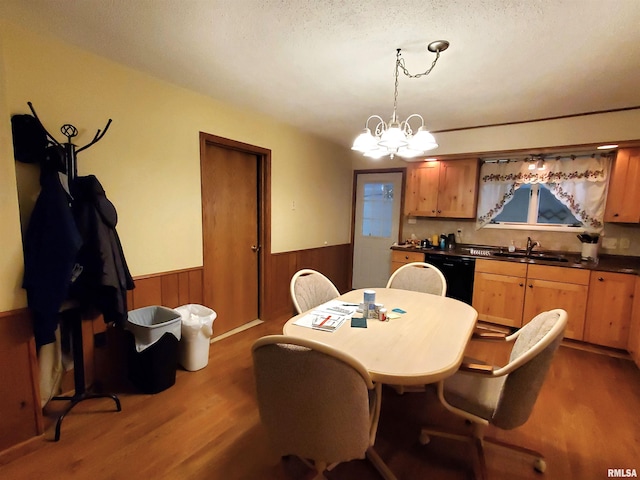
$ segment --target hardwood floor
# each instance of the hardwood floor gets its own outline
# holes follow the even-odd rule
[[[254,340],[269,333],[280,333],[283,321],[260,325],[211,345],[209,366],[197,372],[178,371],[176,385],[158,394],[145,396],[121,387],[122,412],[114,412],[113,401],[100,399],[82,402],[63,420],[61,441],[52,443],[52,421],[56,412],[49,412],[46,434],[0,454],[0,478],[11,479],[53,478],[108,479],[142,478],[167,479],[241,479],[284,480],[311,479],[314,475],[296,459],[281,460],[270,454],[255,403],[250,347]],[[535,473],[526,459],[499,447],[486,446],[490,479],[605,479],[609,468],[640,468],[640,372],[631,361],[563,346],[558,352],[531,419],[521,428],[506,432],[490,429],[488,434],[502,440],[536,449],[545,454],[548,467],[544,477]],[[472,451],[467,445],[454,441],[435,438],[425,447],[417,442],[420,426],[426,423],[466,428],[464,424],[443,410],[432,391],[399,395],[391,389],[385,389],[376,450],[400,480],[431,478],[440,480],[472,478]],[[376,471],[364,460],[340,465],[326,475],[330,479],[379,479]],[[474,344],[470,352],[475,358],[486,354],[487,344]]]

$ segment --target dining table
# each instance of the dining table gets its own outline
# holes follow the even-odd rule
[[[474,330],[478,314],[472,306],[458,300],[443,296],[419,292],[389,288],[355,289],[339,296],[336,300],[347,306],[358,305],[363,302],[364,290],[375,291],[375,303],[383,305],[391,318],[385,321],[374,318],[367,319],[365,327],[352,326],[350,317],[334,331],[326,331],[297,324],[314,310],[303,312],[287,321],[283,328],[284,335],[309,339],[323,343],[352,356],[364,365],[374,382],[405,386],[423,385],[436,382],[455,373],[462,362],[465,350]],[[353,317],[362,317],[361,313],[356,312]],[[354,320],[354,325],[362,323]]]

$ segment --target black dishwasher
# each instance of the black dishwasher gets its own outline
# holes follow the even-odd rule
[[[441,270],[447,282],[447,291],[446,296],[462,301],[470,305],[472,304],[475,262],[476,258],[433,253],[425,253],[425,262],[429,263]]]

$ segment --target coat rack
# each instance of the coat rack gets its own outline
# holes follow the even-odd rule
[[[121,404],[119,399],[115,394],[103,393],[91,393],[86,390],[85,381],[82,322],[82,315],[77,311],[70,315],[71,324],[73,356],[74,362],[74,394],[70,396],[54,396],[52,400],[62,400],[71,402],[57,419],[55,430],[55,442],[59,441],[62,421],[69,412],[80,402],[88,399],[103,398],[110,398],[115,401],[117,412],[121,411]],[[109,119],[103,131],[99,128],[92,141],[83,147],[78,148],[72,142],[72,138],[76,137],[78,133],[77,128],[70,124],[64,124],[60,129],[62,134],[67,137],[67,142],[60,144],[46,129],[40,120],[31,102],[27,102],[33,115],[49,140],[64,151],[66,173],[70,184],[77,176],[77,154],[93,145],[103,138],[111,123],[112,119]]]

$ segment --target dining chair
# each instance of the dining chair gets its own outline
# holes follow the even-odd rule
[[[501,368],[481,363],[464,363],[457,374],[438,383],[437,388],[438,398],[445,408],[470,422],[473,430],[466,436],[423,427],[420,437],[420,443],[427,444],[430,440],[430,435],[470,441],[475,444],[479,466],[479,478],[485,479],[487,474],[484,453],[484,442],[500,445],[534,457],[533,468],[540,472],[544,472],[546,464],[541,453],[524,447],[510,444],[484,436],[484,431],[488,424],[507,431],[522,425],[528,420],[551,364],[552,359],[562,339],[567,322],[567,312],[561,309],[554,309],[539,314],[523,327],[512,334],[503,336],[502,341],[513,342],[508,363]]]
[[[397,269],[390,277],[385,288],[393,288],[433,294],[444,296],[446,295],[447,285],[446,280],[443,274],[438,268],[431,264],[424,262],[410,262]]]
[[[317,271],[312,269],[302,269],[295,273],[292,278],[290,284],[290,290],[292,301],[298,314],[316,307],[341,295],[338,290],[328,277]]]
[[[323,479],[325,470],[330,470],[340,463],[367,457],[384,479],[392,480],[396,478],[373,448],[380,414],[381,384],[374,384],[364,366],[353,357],[324,344],[306,339],[282,335],[271,335],[257,339],[252,348],[252,352],[259,412],[273,451],[282,456],[295,455],[316,471],[315,479]]]

